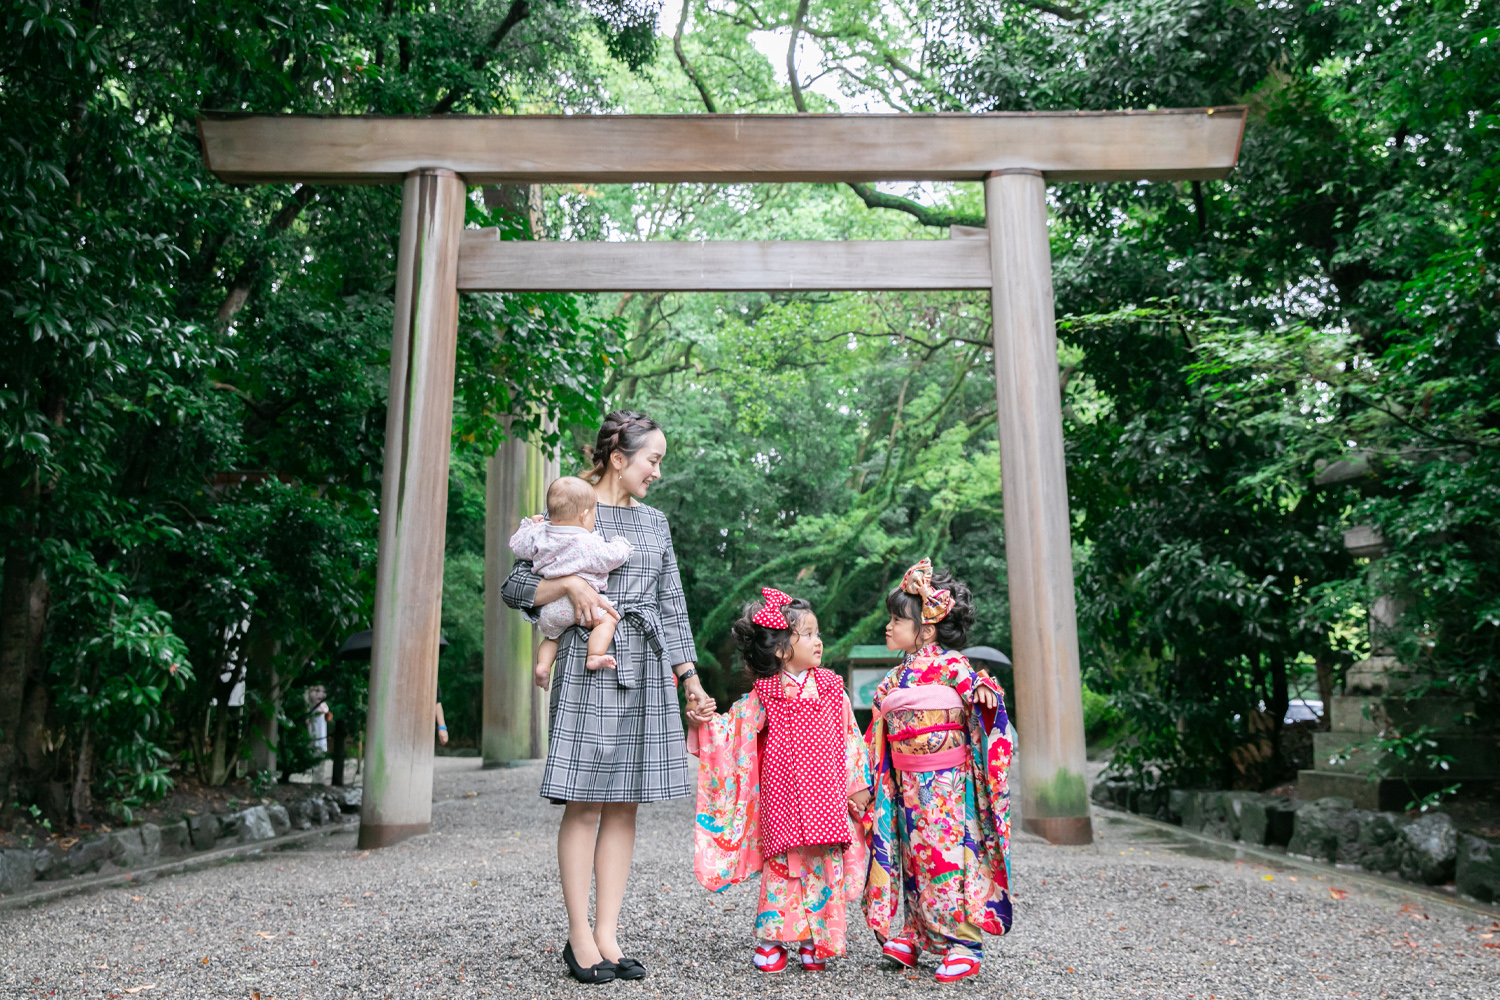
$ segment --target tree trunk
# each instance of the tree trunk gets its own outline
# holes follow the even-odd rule
[[[35,701],[39,694],[42,699],[41,721],[45,721],[46,687],[41,655],[51,594],[46,576],[21,544],[8,546],[0,587],[0,817],[16,801],[35,802],[35,781],[42,762],[34,751],[37,744]]]
[[[250,713],[247,720],[251,745],[252,763],[255,771],[275,773],[277,769],[278,720],[280,695],[276,664],[280,643],[268,634],[265,627],[253,627],[254,631],[246,642],[247,688],[254,691],[255,697],[247,697],[246,706]]]
[[[1278,650],[1268,656],[1270,675],[1270,697],[1268,701],[1267,710],[1270,717],[1272,737],[1272,780],[1279,780],[1282,763],[1281,749],[1283,741],[1284,721],[1289,704],[1288,677],[1285,654]]]
[[[81,730],[78,740],[78,750],[75,757],[72,790],[69,804],[72,824],[76,826],[92,823],[91,775],[92,769],[92,752],[91,729],[85,724]]]
[[[1316,674],[1319,697],[1322,703],[1322,712],[1319,724],[1319,730],[1328,731],[1331,727],[1331,701],[1334,691],[1334,668],[1325,651],[1320,650],[1315,661]]]
[[[347,730],[346,722],[341,715],[335,718],[333,727],[332,744],[332,785],[337,786],[343,786],[345,779],[344,775],[346,756]]]
[[[220,698],[217,706],[211,760],[210,784],[214,786],[222,785],[228,777],[226,760],[227,726],[230,709],[229,709],[226,696]]]

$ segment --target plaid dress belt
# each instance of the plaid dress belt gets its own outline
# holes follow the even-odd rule
[[[640,679],[637,659],[651,652],[659,656],[665,654],[665,647],[661,637],[662,623],[658,608],[653,604],[641,604],[619,608],[621,631],[618,627],[615,638],[616,680],[620,687],[633,688],[639,685]]]

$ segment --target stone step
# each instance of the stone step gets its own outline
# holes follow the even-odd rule
[[[1411,702],[1372,695],[1345,695],[1332,697],[1329,709],[1331,731],[1338,733],[1374,734],[1391,727],[1405,731],[1421,726],[1432,726],[1442,731],[1454,731],[1459,718],[1475,711],[1473,702],[1460,699],[1430,697]]]
[[[1393,759],[1375,760],[1368,748],[1351,749],[1373,739],[1367,734],[1343,732],[1313,733],[1315,771],[1371,776],[1373,767],[1377,765],[1397,776],[1445,778],[1449,780],[1474,779],[1492,779],[1500,775],[1500,737],[1437,735],[1434,753],[1453,756],[1454,760],[1446,770],[1435,770],[1420,762],[1404,765]],[[1338,762],[1330,759],[1351,750],[1347,759]]]
[[[1444,779],[1420,778],[1405,780],[1397,778],[1373,779],[1357,774],[1315,770],[1299,770],[1296,797],[1305,802],[1327,797],[1338,797],[1350,799],[1356,808],[1389,812],[1404,812],[1408,803],[1419,797],[1440,789],[1452,783]]]

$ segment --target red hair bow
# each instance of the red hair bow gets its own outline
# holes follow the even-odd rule
[[[752,616],[752,622],[765,628],[786,629],[790,627],[781,609],[791,603],[792,598],[780,591],[770,588],[762,588],[762,594],[766,605]]]

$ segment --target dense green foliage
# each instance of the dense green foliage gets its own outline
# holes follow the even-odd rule
[[[597,106],[595,47],[610,25],[569,3],[404,4],[61,3],[38,0],[7,4],[0,82],[0,126],[6,151],[0,193],[0,430],[5,442],[0,501],[5,584],[0,603],[0,789],[37,803],[56,820],[87,821],[96,789],[117,809],[162,793],[172,766],[218,784],[278,713],[283,731],[297,733],[308,710],[299,693],[309,679],[327,681],[336,714],[360,727],[360,669],[333,670],[330,653],[367,619],[371,595],[399,191],[379,188],[236,188],[216,182],[201,165],[194,116],[202,109],[320,112],[583,110]],[[611,332],[565,296],[471,296],[463,304],[456,425],[467,446],[493,449],[505,415],[518,414],[516,432],[534,430],[547,410],[567,421],[594,419]],[[474,200],[470,221],[524,237],[524,220]],[[248,684],[246,713],[226,710],[239,682]]]
[[[1084,665],[1094,720],[1124,719],[1120,766],[1188,781],[1266,783],[1285,775],[1243,749],[1294,694],[1336,691],[1343,669],[1368,650],[1363,617],[1375,593],[1397,593],[1404,613],[1389,639],[1424,684],[1462,693],[1494,715],[1500,634],[1496,211],[1500,204],[1500,13],[1493,2],[1251,4],[1234,0],[1123,0],[1077,6],[1015,0],[689,2],[681,17],[658,24],[653,3],[483,2],[224,3],[13,0],[0,44],[0,539],[0,805],[35,804],[56,820],[87,821],[97,794],[119,809],[162,794],[175,773],[223,782],[273,718],[298,732],[307,682],[326,683],[337,715],[359,726],[362,671],[330,654],[369,618],[399,193],[385,188],[228,187],[202,169],[193,117],[202,109],[376,113],[988,110],[1249,105],[1241,166],[1224,182],[1052,187],[1052,235]],[[461,319],[442,670],[454,738],[476,739],[483,583],[483,458],[506,431],[536,435],[552,417],[569,464],[607,404],[647,410],[668,428],[667,476],[651,498],[671,516],[709,686],[722,697],[738,689],[725,629],[740,602],[764,584],[812,598],[832,653],[879,638],[880,595],[910,560],[930,554],[969,581],[980,604],[974,642],[1010,645],[987,302],[984,296],[836,295],[467,296]],[[473,192],[469,221],[517,238],[945,238],[947,224],[983,222],[976,184],[554,187],[534,212],[521,192]],[[1378,524],[1390,549],[1376,571],[1343,550],[1342,529]],[[1317,469],[1341,458],[1364,463],[1361,480],[1318,487]],[[245,712],[224,709],[240,680],[248,686]]]
[[[1486,3],[1245,4],[1220,0],[1133,0],[1076,7],[1018,3],[865,4],[693,3],[680,51],[633,90],[641,110],[830,110],[832,105],[913,111],[1249,105],[1250,120],[1238,170],[1226,182],[1053,187],[1053,245],[1086,680],[1113,697],[1133,736],[1115,758],[1121,768],[1188,782],[1264,784],[1287,776],[1281,756],[1243,753],[1295,695],[1329,697],[1349,664],[1370,650],[1363,614],[1376,593],[1398,594],[1405,614],[1389,638],[1421,681],[1477,698],[1481,719],[1496,702],[1497,558],[1495,238],[1499,9]],[[978,638],[1004,646],[1003,545],[989,495],[949,519],[916,468],[954,461],[918,439],[883,438],[903,399],[891,374],[917,370],[904,315],[866,296],[803,322],[807,344],[825,349],[772,365],[776,384],[745,385],[767,354],[723,372],[714,365],[725,343],[743,363],[743,327],[751,322],[783,346],[787,307],[775,300],[720,305],[710,317],[674,300],[642,309],[631,355],[653,360],[621,374],[622,388],[674,413],[715,414],[710,455],[695,430],[688,464],[663,490],[690,515],[675,523],[727,527],[693,546],[697,622],[714,653],[725,608],[764,578],[832,602],[839,639],[874,642],[879,632],[844,608],[869,611],[902,560],[930,548],[970,578],[985,609]],[[671,193],[672,221],[711,209],[734,219],[695,230],[738,235],[771,208],[773,235],[853,235],[869,191],[820,188],[793,193],[795,211],[766,196]],[[918,222],[970,221],[981,207],[969,185],[912,190],[920,206],[880,192]],[[807,387],[797,407],[817,407],[852,364],[863,405],[847,431],[783,403],[787,380]],[[894,494],[868,479],[839,503],[832,476],[808,477],[809,460],[854,470],[860,460],[914,473]],[[741,502],[723,504],[702,482],[764,455],[772,459]],[[1363,522],[1381,525],[1390,552],[1375,571],[1344,551],[1342,530]],[[782,51],[799,25],[806,39],[793,57],[807,86],[796,86],[751,48],[771,30]],[[956,406],[940,420],[973,429],[954,454],[976,465],[990,443],[977,410]],[[933,342],[976,337],[954,309],[925,302]],[[1362,481],[1318,487],[1314,475],[1325,462],[1364,457],[1371,471]],[[844,354],[840,333],[883,332],[885,356]],[[755,414],[765,395],[791,426],[778,432]],[[676,360],[652,391],[630,376],[659,368],[663,353]],[[859,548],[841,550],[836,526],[854,525]],[[989,358],[980,351],[968,379],[981,385]],[[751,531],[724,522],[760,510]],[[856,519],[876,507],[878,532]]]

